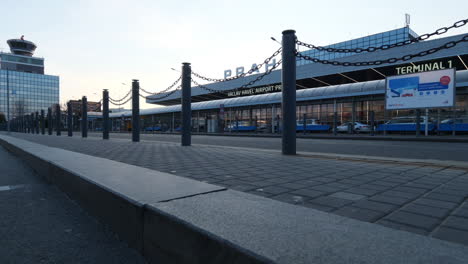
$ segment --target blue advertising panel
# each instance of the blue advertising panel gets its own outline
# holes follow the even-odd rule
[[[442,70],[386,77],[386,110],[408,109],[423,108],[446,107],[453,107],[455,99],[455,69],[446,69]]]

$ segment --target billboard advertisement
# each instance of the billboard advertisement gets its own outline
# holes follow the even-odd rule
[[[442,70],[402,75],[392,76],[386,78],[386,109],[389,110],[425,108],[446,107],[453,107],[455,100],[455,69],[446,69]]]

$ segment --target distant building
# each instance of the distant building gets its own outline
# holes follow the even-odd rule
[[[47,108],[59,104],[59,77],[51,75],[44,74],[44,58],[32,57],[37,46],[33,42],[24,40],[23,36],[19,39],[11,39],[7,41],[10,48],[11,53],[6,53],[0,52],[0,113],[4,113],[7,117],[7,100],[8,96],[7,92],[9,89],[10,113],[10,119],[37,111],[44,110],[47,112]]]
[[[82,110],[82,100],[70,100],[69,103],[71,103],[72,111],[74,115],[81,116]],[[87,108],[88,112],[101,112],[101,106],[102,106],[101,102],[96,102],[88,101],[87,104]]]
[[[116,113],[120,112],[131,111],[131,109],[117,108],[110,108],[109,111],[111,113]]]

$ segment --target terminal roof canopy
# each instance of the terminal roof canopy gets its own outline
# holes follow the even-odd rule
[[[463,42],[450,49],[444,49],[426,56],[414,58],[403,63],[399,62],[390,64],[383,64],[379,67],[373,68],[369,66],[340,66],[326,65],[318,63],[313,63],[297,66],[297,89],[313,88],[322,87],[333,86],[378,80],[383,80],[386,76],[390,76],[400,74],[408,67],[412,67],[423,63],[443,63],[460,70],[466,70],[468,62],[468,42]],[[354,62],[382,60],[392,58],[398,58],[410,54],[415,54],[419,52],[440,46],[448,42],[461,39],[465,35],[457,35],[455,36],[419,42],[408,45],[385,50],[381,50],[370,53],[362,53],[342,58],[336,59],[338,61],[343,61]],[[256,78],[260,74],[256,74],[230,81],[204,84],[208,88],[216,90],[229,91],[235,89]],[[213,93],[199,87],[192,87],[192,102],[210,101],[215,100],[229,98],[228,92]],[[164,98],[164,94],[146,97],[148,103],[164,105],[172,105],[179,104],[181,95],[180,90]],[[252,88],[280,84],[281,82],[281,71],[277,70],[266,76]]]
[[[373,81],[345,84],[330,86],[297,90],[296,97],[297,102],[315,100],[341,98],[353,96],[376,95],[385,95],[385,80],[375,80]],[[192,103],[191,110],[200,110],[219,109],[221,105],[225,108],[260,105],[277,104],[281,103],[282,95],[280,92],[265,94],[223,99]],[[140,109],[140,115],[146,115],[181,112],[181,104],[149,109]],[[456,87],[468,87],[468,70],[456,71]],[[130,110],[125,112],[111,113],[109,117],[128,117],[132,114]]]

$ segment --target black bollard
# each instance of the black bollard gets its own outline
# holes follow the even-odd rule
[[[82,138],[87,138],[88,126],[87,109],[87,98],[88,97],[84,96],[82,98],[82,119],[81,130]]]
[[[103,139],[109,139],[109,93],[107,89],[104,89],[103,92]]]
[[[68,102],[67,105],[67,124],[68,136],[71,137],[73,136],[73,111],[72,106],[70,102]]]
[[[34,113],[31,113],[30,116],[30,133],[33,134],[35,133],[35,126],[34,121],[35,123],[34,118]]]
[[[181,105],[182,109],[181,118],[182,123],[181,140],[181,146],[191,146],[191,68],[190,63],[183,63],[182,70],[182,88]]]
[[[39,116],[39,112],[36,112],[35,115],[35,130],[36,134],[39,134],[40,132],[40,127]]]
[[[337,135],[337,131],[338,115],[336,111],[334,112],[333,125],[333,135],[335,136]]]
[[[41,124],[41,134],[44,135],[45,133],[45,113],[43,109],[41,111],[41,118],[40,116],[41,120],[40,122]]]
[[[52,109],[50,108],[48,108],[48,135],[52,135],[53,131],[53,126]]]
[[[60,106],[58,103],[56,106],[56,134],[57,136],[61,136],[61,115]]]
[[[286,30],[281,33],[283,34],[282,41],[282,65],[283,63],[282,72],[282,112],[283,116],[282,121],[283,124],[282,129],[282,153],[286,155],[296,155],[296,57],[295,53],[296,37],[294,30]]]
[[[421,113],[420,109],[416,109],[416,136],[420,136],[421,122],[420,122],[421,117]]]
[[[132,83],[132,141],[135,142],[139,142],[140,140],[140,126],[139,105],[139,84],[138,80],[133,80]]]
[[[303,114],[303,135],[307,134],[306,133],[306,127],[307,129],[306,122],[306,114]]]

